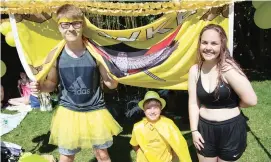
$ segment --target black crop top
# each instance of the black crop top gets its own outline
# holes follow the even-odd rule
[[[219,85],[218,93],[216,97],[215,92],[214,90],[212,93],[207,93],[203,87],[201,79],[201,75],[200,74],[197,84],[197,96],[199,100],[201,105],[203,105],[207,108],[213,109],[230,108],[234,108],[238,106],[239,106],[239,98],[235,91],[227,84],[223,82]]]

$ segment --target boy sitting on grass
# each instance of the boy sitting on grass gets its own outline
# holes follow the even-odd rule
[[[159,94],[153,91],[148,91],[145,95],[144,99],[138,103],[139,107],[144,111],[146,117],[134,125],[132,133],[132,137],[130,143],[135,151],[137,155],[137,162],[172,162],[176,155],[180,162],[191,162],[191,159],[186,141],[177,127],[172,120],[161,115],[161,110],[165,107],[166,103],[164,99],[160,98]]]

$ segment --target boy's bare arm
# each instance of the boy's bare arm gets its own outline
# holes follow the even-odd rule
[[[43,82],[44,83],[40,85],[40,91],[45,92],[50,92],[54,91],[57,85],[58,81],[58,75],[57,70],[55,66],[53,66],[50,71],[48,75],[46,80]]]
[[[103,79],[104,84],[110,89],[114,89],[117,88],[118,84],[118,82],[111,77],[105,68],[101,63],[99,66],[99,70],[101,75]]]
[[[45,92],[50,92],[54,91],[57,85],[58,81],[58,75],[57,71],[56,66],[53,66],[50,71],[48,75],[46,80],[42,83],[36,82],[34,81],[30,83],[30,88],[32,93],[34,94],[38,94],[40,91]]]

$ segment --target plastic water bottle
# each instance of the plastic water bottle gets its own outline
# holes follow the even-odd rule
[[[50,94],[48,93],[41,93],[39,97],[40,99],[40,110],[43,111],[50,111],[52,110],[52,106],[50,98]]]

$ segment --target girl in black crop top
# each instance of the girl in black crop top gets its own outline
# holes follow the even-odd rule
[[[219,83],[218,88],[218,89],[213,91],[210,93],[206,92],[202,84],[201,75],[200,73],[199,76],[197,83],[197,95],[198,99],[200,102],[200,104],[207,108],[212,109],[232,108],[235,108],[239,106],[239,97],[231,87],[230,85],[224,82]],[[200,70],[201,72],[201,67]]]
[[[189,114],[191,131],[192,131],[193,142],[198,152],[198,157],[200,162],[206,161],[211,162],[231,161],[235,161],[240,158],[246,147],[246,123],[243,116],[240,113],[240,108],[245,107],[254,106],[257,102],[257,98],[251,85],[247,78],[231,56],[227,47],[227,37],[223,28],[218,25],[210,24],[203,28],[200,34],[198,44],[198,62],[196,65],[192,66],[189,72],[188,88],[189,94]]]

